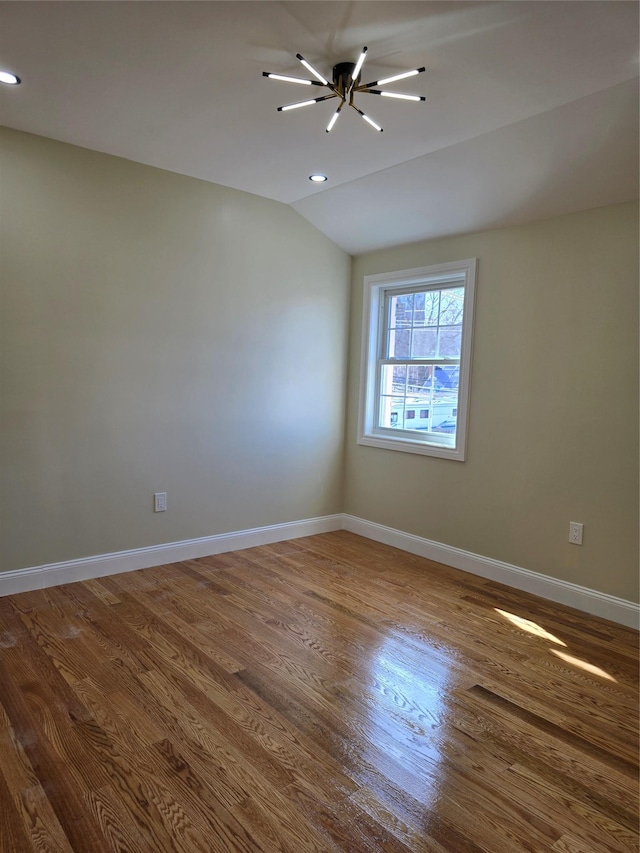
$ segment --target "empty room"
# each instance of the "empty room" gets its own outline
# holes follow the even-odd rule
[[[61,2],[0,2],[0,852],[7,853],[621,853],[639,850],[638,729],[639,523],[638,12],[633,0],[485,2],[377,0]]]

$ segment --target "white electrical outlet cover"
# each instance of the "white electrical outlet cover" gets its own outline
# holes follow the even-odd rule
[[[569,543],[577,545],[582,545],[583,537],[583,523],[571,522],[570,521]]]

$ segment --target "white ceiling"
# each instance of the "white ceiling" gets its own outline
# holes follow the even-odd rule
[[[290,205],[351,254],[424,238],[507,225],[638,197],[638,3],[609,0],[486,2],[375,0],[298,2],[152,2],[0,2],[0,67],[15,71],[24,81],[18,88],[0,87],[0,122],[5,125],[261,195]],[[363,45],[369,48],[363,77],[369,80],[424,65],[428,72],[388,87],[427,96],[426,103],[409,103],[360,94],[355,101],[385,128],[380,135],[346,109],[331,135],[324,132],[336,101],[279,114],[277,106],[310,97],[308,88],[262,78],[263,70],[308,77],[294,57],[299,51],[328,77],[335,62],[355,61]],[[315,170],[329,175],[329,183],[318,187],[307,180]]]

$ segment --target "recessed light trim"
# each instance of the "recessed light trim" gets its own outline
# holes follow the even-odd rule
[[[309,180],[315,183],[323,183],[328,181],[328,176],[321,174],[317,173],[309,176]]]
[[[0,83],[8,85],[18,85],[22,82],[19,77],[11,72],[0,70]]]

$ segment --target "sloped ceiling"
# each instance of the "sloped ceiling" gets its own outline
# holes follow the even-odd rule
[[[261,195],[288,204],[351,254],[414,240],[493,227],[629,200],[638,196],[638,5],[634,2],[538,2],[401,2],[305,2],[14,2],[0,3],[0,65],[21,75],[21,87],[0,87],[0,122],[5,125]],[[282,114],[277,106],[306,98],[308,89],[262,78],[263,70],[306,77],[294,54],[300,52],[329,77],[334,63],[354,60],[367,44],[366,80],[425,65],[428,71],[393,88],[427,96],[421,105],[361,95],[356,99],[385,129],[377,134],[352,111],[346,111],[331,134],[324,133],[336,101]],[[316,170],[330,176],[320,188],[307,180]]]

